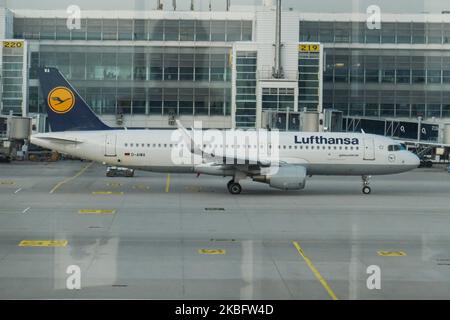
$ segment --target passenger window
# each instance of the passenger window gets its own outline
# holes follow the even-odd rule
[[[129,145],[126,143],[123,145],[126,147]]]
[[[130,147],[133,147],[133,143],[132,144],[131,142]]]

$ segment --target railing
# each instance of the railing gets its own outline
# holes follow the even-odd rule
[[[257,76],[258,80],[269,80],[274,79],[273,76],[273,72],[272,68],[264,68],[262,69],[257,71]],[[288,80],[297,81],[298,79],[298,70],[283,70],[283,76],[280,80]]]

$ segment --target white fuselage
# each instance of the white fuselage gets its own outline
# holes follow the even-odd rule
[[[203,132],[196,133],[200,138],[193,140],[202,150],[222,155],[239,154],[258,154],[264,150],[269,150],[269,154],[276,154],[281,163],[292,164],[299,164],[305,167],[308,175],[375,175],[399,173],[418,167],[419,160],[415,155],[405,150],[391,150],[389,146],[399,144],[393,140],[386,137],[368,134],[352,133],[278,132],[277,145],[273,142],[246,142],[244,137],[240,138],[239,133],[233,133],[236,138],[231,144],[225,141],[209,143]],[[108,164],[150,171],[165,172],[178,172],[183,173],[198,172],[221,175],[234,175],[233,170],[214,172],[202,171],[202,161],[204,165],[211,160],[205,159],[194,162],[181,163],[174,159],[175,149],[179,147],[187,147],[179,135],[175,135],[173,130],[106,130],[104,131],[78,131],[56,132],[31,135],[31,142],[39,146],[78,157]]]

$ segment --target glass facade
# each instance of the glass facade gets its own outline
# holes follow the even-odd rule
[[[308,110],[316,111],[318,107],[320,90],[320,52],[299,52],[298,55],[298,88],[299,92],[298,103],[298,110],[302,112],[305,108]]]
[[[256,83],[257,61],[257,52],[253,51],[238,51],[236,55],[236,114],[235,119],[237,128],[254,128],[256,123]]]
[[[194,115],[231,115],[231,68],[229,62],[229,48],[223,47],[148,47],[128,46],[124,47],[102,46],[53,46],[41,45],[39,52],[31,52],[31,60],[30,79],[36,79],[36,66],[55,66],[70,80],[89,105],[99,114],[109,114]],[[37,87],[31,86],[29,92],[30,112],[43,112],[42,98]]]
[[[344,22],[332,21],[300,21],[300,30],[299,41],[330,43],[356,43],[379,44],[450,44],[450,23],[388,22],[381,22],[381,28],[372,30],[367,28],[367,22],[351,21]]]
[[[419,116],[428,117],[450,117],[450,54],[431,50],[404,50],[354,49],[326,49],[326,65],[324,73],[324,107],[333,107],[344,112],[344,115],[354,115],[380,117],[415,117]]]
[[[23,89],[23,76],[24,54],[24,47],[23,42],[2,42],[2,47],[0,51],[2,54],[1,60],[2,62],[1,79],[0,83],[2,87],[0,91],[2,96],[1,111],[2,114],[8,114],[11,112],[15,115],[22,115]],[[15,47],[8,47],[7,43],[13,43]]]
[[[294,88],[262,88],[262,110],[265,111],[271,110],[272,111],[288,111],[286,110],[294,111],[295,96],[294,98],[295,91]]]
[[[53,40],[91,40],[96,41],[103,40],[132,41],[220,41],[224,42],[247,41],[252,41],[252,21],[230,20],[162,20],[116,19],[81,19],[80,29],[69,30],[66,25],[66,19],[54,18],[14,18],[14,37],[18,39]]]
[[[323,75],[324,80],[323,99],[324,108],[333,108],[343,111],[344,115],[378,117],[394,117],[415,118],[419,116],[430,118],[450,117],[450,54],[448,50],[422,47],[426,44],[450,44],[450,23],[382,22],[380,30],[369,30],[365,22],[309,21],[300,21],[299,41],[319,41],[324,43],[325,64]],[[365,46],[349,47],[353,44],[386,44],[378,48],[369,48]],[[326,44],[348,44],[348,48],[333,48]],[[409,44],[417,47],[402,49],[401,44]],[[302,92],[301,86],[298,93]]]

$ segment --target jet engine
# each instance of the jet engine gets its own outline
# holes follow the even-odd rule
[[[287,166],[279,167],[277,172],[272,175],[260,175],[251,177],[255,181],[269,184],[271,187],[284,190],[299,190],[304,188],[306,183],[306,174],[307,176],[306,168],[302,166]]]

